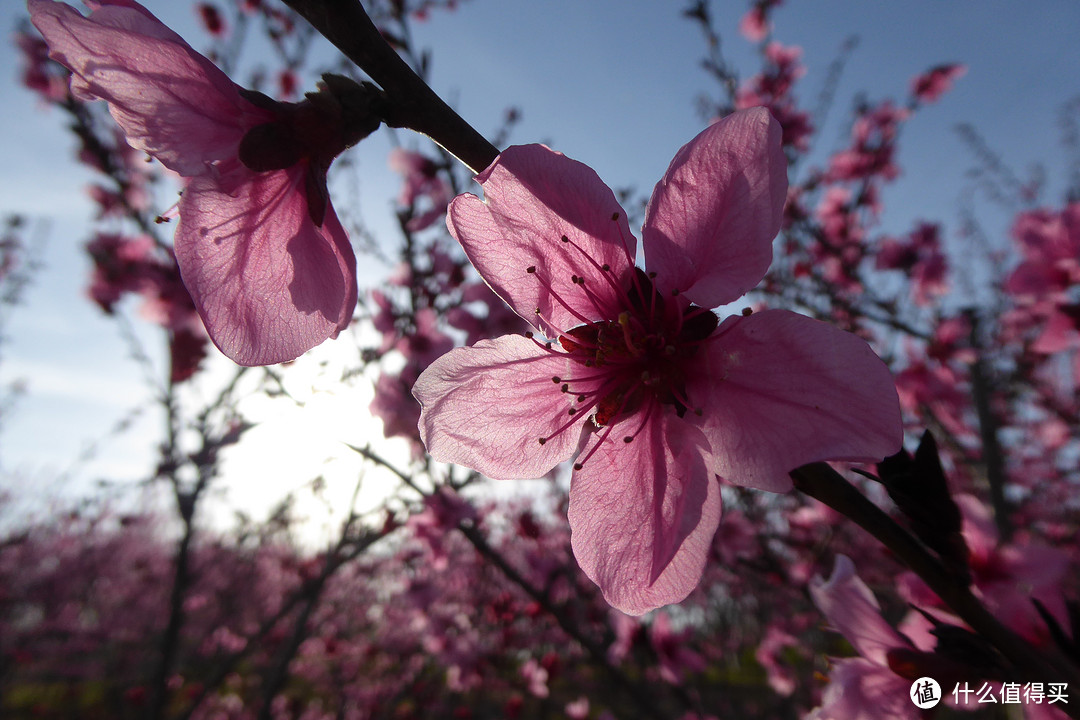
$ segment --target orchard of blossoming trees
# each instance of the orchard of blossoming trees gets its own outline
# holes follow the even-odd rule
[[[900,176],[904,125],[966,74],[959,63],[917,68],[897,98],[856,102],[848,139],[820,168],[804,164],[820,120],[801,103],[802,50],[783,44],[781,0],[755,0],[736,29],[718,27],[705,0],[674,8],[703,43],[709,88],[701,131],[679,150],[648,198],[611,190],[590,167],[540,144],[509,144],[519,112],[509,109],[489,140],[451,110],[425,83],[431,57],[413,43],[412,25],[456,10],[452,0],[238,0],[194,3],[212,50],[204,56],[133,0],[87,0],[85,9],[53,0],[28,0],[29,21],[18,35],[23,83],[62,116],[79,141],[78,161],[97,173],[91,193],[99,211],[84,244],[93,264],[87,296],[107,314],[122,315],[132,294],[161,329],[169,360],[155,387],[166,425],[151,486],[167,489],[171,511],[130,512],[123,503],[92,499],[45,521],[17,522],[0,494],[0,715],[15,718],[779,718],[1080,717],[1080,437],[1080,169],[1073,167],[1068,195],[1054,200],[1013,179],[969,128],[983,180],[1017,208],[1009,236],[957,264],[946,229],[929,219],[891,237],[879,230],[884,188]],[[287,498],[269,521],[222,530],[203,521],[228,449],[244,443],[253,425],[238,404],[251,395],[289,396],[290,362],[320,344],[346,357],[339,383],[373,385],[372,414],[412,451],[395,455],[376,439],[351,447],[369,470],[392,478],[398,489],[374,511],[348,513],[330,544],[314,551],[298,540],[297,518]],[[401,177],[394,236],[370,238],[326,178],[349,170],[348,149],[378,131],[397,138],[387,162]],[[32,268],[24,225],[11,220],[0,239],[0,284],[9,310]],[[251,36],[265,36],[273,53],[249,78],[226,74]],[[757,46],[761,68],[741,79],[722,54],[722,39]],[[380,289],[358,287],[356,255],[398,262]],[[489,488],[542,477],[544,491],[510,498]],[[334,64],[317,67],[309,50],[321,44],[341,51]],[[183,194],[175,206],[162,188],[178,182]],[[747,295],[742,312],[713,311]],[[966,248],[982,231],[970,213]]]

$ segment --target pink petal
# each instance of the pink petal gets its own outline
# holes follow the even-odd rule
[[[1051,354],[1063,351],[1077,344],[1078,338],[1077,334],[1078,328],[1073,318],[1060,311],[1055,310],[1050,316],[1038,337],[1032,345],[1032,350],[1038,353]]]
[[[565,355],[543,350],[531,340],[521,336],[510,335],[478,342],[473,346],[453,350],[432,363],[419,377],[413,387],[413,394],[422,406],[419,428],[421,437],[431,456],[438,461],[463,465],[498,479],[521,479],[541,477],[577,450],[585,418],[583,413],[563,431],[541,444],[538,438],[550,436],[574,418],[568,415],[570,399],[552,378],[567,375],[568,363]]]
[[[627,614],[639,615],[660,606],[681,601],[698,585],[721,514],[719,485],[705,466],[701,450],[706,440],[700,431],[670,413],[657,409],[632,442],[624,443],[621,438],[634,432],[642,419],[637,413],[613,426],[609,440],[573,474],[569,500],[569,517],[572,549],[583,571],[599,586],[609,604]]]
[[[612,279],[621,286],[631,268],[637,245],[615,196],[591,168],[541,145],[508,147],[477,179],[483,187],[485,200],[467,194],[459,196],[449,205],[447,225],[485,281],[522,317],[552,337],[590,319],[614,317],[618,311]],[[590,292],[571,281],[574,276],[583,277]],[[536,317],[537,308],[551,326]],[[612,268],[608,273],[600,269],[605,263]],[[564,235],[572,242],[560,241]]]
[[[861,656],[883,667],[887,666],[886,652],[894,648],[909,647],[910,643],[882,618],[879,604],[871,591],[856,574],[854,563],[847,556],[837,555],[833,572],[827,583],[820,578],[811,579],[809,589],[813,601],[826,617],[833,628],[840,632],[854,647]]]
[[[175,252],[184,281],[214,342],[223,353],[241,365],[265,365],[291,360],[344,329],[350,322],[357,298],[354,255],[347,236],[332,208],[328,207],[322,227],[316,227],[310,217],[304,188],[306,163],[276,172],[255,173],[237,165],[221,178],[206,176],[194,178],[185,190],[179,206],[180,220],[175,239]]]
[[[888,369],[863,340],[828,324],[784,310],[767,310],[747,317],[735,316],[723,322],[701,354],[686,383],[689,400],[704,411],[700,423],[714,451],[713,471],[732,483],[781,493],[792,487],[788,472],[801,465],[822,460],[877,461],[901,449],[902,428],[897,391]]]
[[[72,91],[82,99],[106,99],[112,114],[134,147],[154,156],[169,168],[188,177],[206,172],[208,163],[236,156],[238,144],[247,128],[271,118],[268,112],[260,110],[240,96],[238,87],[219,69],[136,3],[105,4],[84,17],[69,5],[49,0],[28,0],[31,18],[49,45],[51,57],[72,70]]]
[[[822,705],[807,716],[807,720],[879,720],[886,717],[892,720],[920,720],[920,712],[907,695],[911,682],[895,674],[889,668],[858,658],[845,658],[835,663],[830,674],[830,682],[822,694]]]
[[[772,242],[779,230],[787,189],[787,164],[781,148],[781,127],[766,109],[758,107],[735,112],[710,126],[679,150],[661,181],[656,185],[647,210],[642,233],[647,269],[657,273],[656,285],[663,291],[678,290],[692,302],[709,309],[738,299],[760,281],[772,261]]]

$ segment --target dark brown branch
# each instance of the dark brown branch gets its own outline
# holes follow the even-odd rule
[[[977,414],[982,446],[982,462],[985,469],[996,526],[1001,542],[1009,542],[1013,530],[1010,516],[1010,512],[1004,492],[1004,487],[1006,480],[1004,469],[1004,457],[997,434],[998,422],[991,406],[992,387],[988,375],[979,337],[979,318],[975,310],[969,310],[964,313],[970,325],[970,347],[976,356],[970,367],[973,399]]]
[[[498,156],[498,150],[442,100],[408,65],[385,40],[358,0],[283,0],[384,89],[388,100],[383,116],[386,125],[410,129],[428,136],[452,154],[476,175],[486,168]]]

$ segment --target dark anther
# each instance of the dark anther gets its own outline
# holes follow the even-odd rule
[[[657,277],[657,273],[654,271],[648,273],[648,278],[650,279],[654,279]]]
[[[575,471],[576,470],[578,471],[583,468],[583,464],[581,463],[575,463],[573,467]]]
[[[539,445],[543,445],[546,443],[547,439],[543,437],[538,438]]]
[[[538,307],[536,307],[534,311],[534,314],[539,315],[541,314],[541,309]]]
[[[601,269],[604,271],[610,271],[610,265],[606,263],[604,263]]]
[[[633,438],[634,437],[628,436],[624,436],[623,441],[623,442],[628,444],[632,442]]]
[[[572,416],[576,414],[578,409],[574,408],[570,408],[568,411],[568,415]]]
[[[578,399],[577,397],[578,402],[583,402],[586,400],[586,396],[584,395],[578,395]]]
[[[569,239],[566,235],[562,235],[561,237],[561,241],[564,243],[569,243]]]
[[[677,289],[674,289],[672,292],[672,296],[678,296],[680,293],[681,292]]]
[[[561,382],[561,378],[557,376],[552,376],[552,381],[556,384],[562,383]]]
[[[531,339],[534,337],[534,333],[531,331],[526,331],[524,334],[526,338]]]
[[[741,312],[742,316],[747,317],[751,315],[752,315],[753,311],[751,308],[747,307],[748,308],[744,308]]]
[[[527,273],[532,274],[536,272],[536,266],[529,266],[526,270]]]
[[[620,215],[618,214],[620,213],[616,212],[614,214],[613,212],[612,219],[613,221],[617,221],[618,220]]]
[[[568,384],[564,383],[561,387],[561,392],[566,393],[568,392]]]

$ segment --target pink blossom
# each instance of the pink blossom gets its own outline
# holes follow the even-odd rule
[[[719,475],[740,485],[781,492],[791,488],[790,469],[822,459],[876,460],[900,446],[901,428],[896,393],[888,371],[863,340],[823,323],[781,309],[729,317],[722,323],[708,308],[730,303],[757,284],[769,266],[787,189],[786,164],[780,145],[780,127],[763,108],[737,112],[706,129],[680,150],[654,191],[642,231],[647,271],[634,266],[637,242],[613,193],[590,168],[540,145],[511,147],[478,177],[486,199],[462,194],[451,203],[447,224],[483,278],[518,313],[548,338],[506,336],[451,351],[431,365],[412,389],[422,406],[420,434],[434,459],[466,465],[494,478],[539,478],[562,461],[576,456],[569,501],[572,548],[580,565],[614,607],[634,615],[684,598],[699,582],[720,517]]]
[[[921,102],[926,103],[935,102],[946,92],[951,89],[953,82],[967,73],[967,67],[956,63],[937,66],[913,79],[911,86],[912,95]]]
[[[564,710],[568,718],[572,720],[586,720],[589,714],[590,704],[587,697],[583,696],[569,703],[565,706]]]
[[[815,719],[843,718],[847,720],[874,720],[882,717],[915,719],[919,717],[918,708],[908,700],[907,693],[911,681],[898,676],[889,668],[888,653],[896,648],[911,648],[911,643],[894,629],[882,618],[877,600],[869,589],[856,574],[854,565],[849,558],[838,554],[833,572],[828,582],[816,577],[809,586],[812,599],[834,628],[852,644],[859,656],[836,661],[830,674],[830,683],[823,694],[822,703],[809,717]]]
[[[899,168],[892,162],[900,124],[910,115],[908,110],[896,107],[888,100],[876,106],[864,109],[854,123],[852,129],[852,144],[850,148],[838,152],[832,156],[826,178],[833,181],[866,180],[878,175],[885,180],[894,180],[899,174]]]
[[[972,430],[965,419],[965,412],[968,407],[969,397],[963,389],[965,379],[950,366],[935,363],[927,364],[925,360],[914,360],[903,370],[896,375],[896,383],[902,407],[914,416],[919,417],[928,407],[937,421],[941,422],[952,433],[960,437],[971,436]]]
[[[1036,352],[1050,354],[1080,345],[1080,303],[1076,303],[1076,288],[1080,286],[1080,202],[1074,202],[1058,213],[1047,208],[1021,213],[1014,223],[1012,234],[1024,258],[1005,281],[1004,289],[1015,297],[1019,306],[1015,325],[1022,328],[1033,326],[1039,329],[1031,348]]]
[[[205,2],[201,2],[196,5],[196,11],[207,32],[214,36],[220,37],[225,35],[226,31],[225,22],[221,15],[220,11],[215,5]]]
[[[62,77],[57,66],[49,61],[47,45],[40,38],[25,32],[17,32],[15,42],[23,57],[22,82],[25,87],[36,92],[48,103],[59,103],[69,96],[68,78]]]
[[[179,204],[180,221],[174,248],[184,281],[215,344],[231,359],[244,365],[269,364],[292,359],[348,326],[356,300],[355,259],[344,230],[325,197],[325,170],[336,151],[315,143],[316,133],[304,133],[303,124],[316,110],[310,105],[284,106],[241,90],[225,74],[133,0],[100,0],[89,3],[93,11],[85,18],[68,5],[50,0],[27,0],[32,19],[49,44],[51,57],[72,70],[71,91],[82,100],[103,99],[133,147],[148,153],[190,181]]]
[[[782,145],[801,151],[807,151],[809,138],[813,130],[808,113],[798,109],[792,91],[795,82],[805,74],[805,68],[800,61],[802,48],[785,46],[777,42],[769,42],[764,49],[764,56],[767,61],[765,71],[748,79],[739,89],[735,98],[736,109],[744,109],[760,105],[767,107],[782,129]]]
[[[389,155],[388,161],[389,167],[403,176],[405,183],[397,202],[408,211],[407,229],[414,232],[427,228],[440,219],[445,212],[447,203],[451,200],[452,194],[449,186],[439,174],[439,168],[434,161],[419,153],[396,148]],[[426,205],[426,209],[417,211],[418,203],[421,199]]]
[[[744,37],[753,42],[761,42],[771,30],[771,25],[768,16],[774,6],[779,6],[783,0],[758,0],[742,18],[739,24],[739,31]]]
[[[548,681],[548,670],[541,666],[539,662],[531,657],[522,667],[520,671],[522,675],[528,683],[528,689],[531,694],[537,697],[544,698],[549,696]]]
[[[688,645],[692,631],[689,627],[677,633],[672,629],[670,619],[666,613],[658,612],[650,625],[649,640],[657,657],[660,677],[666,682],[680,685],[686,672],[702,672],[706,666],[705,659]]]
[[[924,306],[931,304],[932,300],[948,291],[947,277],[948,265],[940,243],[940,227],[933,223],[921,222],[909,236],[902,241],[890,238],[882,243],[877,255],[876,264],[877,269],[894,269],[908,272],[911,279],[911,291],[916,304]]]
[[[769,626],[764,637],[755,652],[755,658],[766,671],[770,687],[780,695],[789,696],[794,692],[797,686],[797,679],[791,668],[781,663],[779,657],[785,648],[800,649],[800,642],[797,638],[775,626]]]

